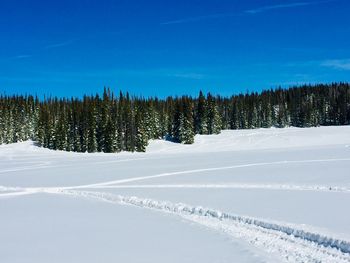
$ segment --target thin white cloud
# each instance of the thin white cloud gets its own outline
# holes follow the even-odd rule
[[[187,79],[199,80],[204,78],[205,76],[203,74],[195,73],[171,73],[173,74],[168,74],[169,77],[173,77]]]
[[[266,12],[271,10],[282,9],[293,8],[305,6],[315,5],[332,2],[336,1],[340,1],[338,0],[323,0],[321,1],[315,1],[309,2],[311,1],[298,2],[283,4],[264,6],[253,9],[246,10],[240,13],[223,13],[200,16],[191,17],[163,22],[160,24],[162,25],[181,24],[183,23],[194,22],[203,20],[221,18],[238,16],[247,15],[254,15],[260,13]]]
[[[12,59],[24,59],[32,57],[32,55],[25,54],[23,55],[18,55],[11,58]]]
[[[50,49],[62,47],[70,45],[76,41],[76,39],[71,39],[73,40],[68,40],[63,42],[57,43],[56,43],[49,45],[45,46],[45,49]]]
[[[46,47],[41,47],[41,50],[48,49],[58,48],[61,47],[69,45],[75,42],[78,39],[72,39],[67,41],[53,44],[45,46]],[[33,54],[19,54],[21,55],[12,56],[14,57],[9,57],[4,59],[0,59],[1,60],[20,60],[30,58],[34,56]]]
[[[122,76],[133,77],[152,77],[173,78],[177,78],[199,80],[209,76],[195,71],[197,69],[192,69],[184,70],[183,68],[179,69],[175,68],[168,68],[138,69],[112,68],[108,68],[106,69],[96,69],[89,71],[40,71],[40,75],[48,76],[65,79],[71,79],[82,78],[88,79],[103,78],[108,79]]]
[[[162,22],[161,25],[179,24],[183,23],[194,22],[202,20],[212,19],[219,18],[230,17],[234,16],[238,16],[241,14],[227,13],[222,13],[218,14],[215,14],[203,16],[192,17],[176,20],[169,21],[165,22]]]
[[[321,66],[327,67],[339,70],[350,70],[350,59],[339,59],[335,60],[328,60],[321,62]]]
[[[275,5],[260,7],[261,8],[252,9],[244,11],[245,13],[250,14],[255,14],[260,13],[271,10],[277,9],[281,9],[297,7],[306,6],[311,5],[317,3],[321,3],[319,2],[295,2],[297,3],[283,4]]]

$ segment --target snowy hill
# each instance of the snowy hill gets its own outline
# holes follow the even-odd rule
[[[197,262],[350,262],[350,174],[350,126],[333,127],[268,129],[225,131],[218,135],[202,136],[196,135],[194,145],[183,145],[159,140],[151,141],[145,154],[125,152],[118,154],[96,153],[92,154],[52,151],[34,146],[32,142],[26,142],[0,146],[0,230],[2,234],[0,252],[2,262]]]
[[[350,126],[322,126],[324,127],[302,128],[297,128],[293,127],[280,129],[276,128],[249,130],[224,130],[218,135],[196,135],[194,145],[186,145],[176,144],[161,140],[152,140],[147,148],[147,152],[182,152],[186,151],[197,152],[214,152],[225,151],[246,150],[265,149],[288,148],[302,147],[319,146],[342,144],[350,144]]]

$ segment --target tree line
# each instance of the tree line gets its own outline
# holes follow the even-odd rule
[[[307,85],[285,89],[281,88],[236,95],[229,97],[216,96],[201,93],[195,98],[189,96],[171,97],[164,99],[153,98],[131,97],[128,93],[115,95],[110,89],[105,88],[103,95],[85,96],[81,99],[75,98],[52,98],[41,100],[37,97],[31,96],[0,96],[0,144],[12,143],[31,139],[41,146],[49,149],[80,152],[101,152],[144,151],[150,139],[165,139],[184,144],[193,144],[195,134],[217,134],[224,129],[248,129],[276,127],[280,128],[289,126],[300,127],[308,127],[324,125],[350,125],[350,87],[348,83],[335,83],[331,84]]]

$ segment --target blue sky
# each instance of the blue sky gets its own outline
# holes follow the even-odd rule
[[[161,96],[185,94],[196,95],[200,89],[226,95],[281,86],[286,87],[296,84],[341,81],[350,81],[350,23],[349,19],[350,5],[349,0],[287,0],[245,0],[192,1],[188,0],[160,1],[76,0],[44,1],[26,0],[2,1],[0,11],[0,94],[29,93],[42,95],[71,96],[100,92],[105,86],[143,96]]]

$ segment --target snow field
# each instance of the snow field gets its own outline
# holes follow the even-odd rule
[[[104,232],[98,237],[107,239],[109,244],[95,243],[93,237],[85,237],[70,207],[67,197],[72,198],[87,209],[89,205],[100,214],[94,232],[108,220],[107,215],[125,206],[129,207],[123,216],[130,219],[134,207],[139,208],[138,228],[129,227],[130,233],[122,232],[117,238],[128,240],[130,234],[147,243],[152,243],[153,231],[159,240],[174,247],[175,251],[186,251],[181,255],[176,256],[177,261],[190,262],[196,261],[207,262],[350,262],[350,214],[347,208],[350,201],[350,128],[345,126],[302,129],[293,128],[226,131],[219,135],[207,136],[196,136],[195,145],[178,145],[163,141],[152,141],[147,153],[95,154],[83,154],[56,152],[34,147],[31,142],[0,146],[0,209],[7,215],[0,219],[0,229],[6,238],[0,251],[6,258],[6,262],[43,262],[54,255],[55,239],[63,239],[58,230],[63,229],[65,224],[70,225],[72,231],[68,235],[83,235],[88,242],[72,245],[77,247],[77,251],[71,250],[60,258],[61,262],[74,262],[69,260],[74,258],[80,262],[98,262],[97,255],[104,253],[104,261],[120,259],[125,261],[128,257],[113,254],[113,232]],[[183,234],[181,219],[193,229],[193,253],[190,257],[178,235],[170,241],[157,231],[157,224],[165,225],[162,215],[167,215]],[[42,241],[35,240],[34,231],[40,232],[40,224],[28,230],[20,228],[32,238],[25,242],[19,241],[15,228],[32,220],[38,212],[45,223],[50,225],[50,219],[57,229],[56,236],[44,235]],[[166,254],[156,248],[140,257],[132,256],[131,262],[164,262]],[[143,235],[138,233],[149,210],[154,211],[150,233]],[[44,212],[52,202],[57,204],[63,197],[65,201],[53,210],[64,223],[45,216]],[[48,246],[47,252],[40,257],[29,253],[27,249],[31,248],[35,251],[38,244]],[[203,233],[195,225],[200,225],[213,231],[208,234],[211,240],[204,242],[198,238]],[[23,258],[11,252],[15,251],[17,242],[28,257]],[[20,218],[16,209],[25,200],[30,200]],[[97,245],[96,253],[85,258],[80,251],[93,249]],[[130,225],[128,220],[115,217],[115,230],[119,224]],[[93,219],[79,217],[88,227],[94,224]],[[142,241],[134,249],[144,251]],[[214,247],[203,252],[201,246]],[[221,233],[218,240],[214,233]],[[132,245],[128,243],[127,251]]]

